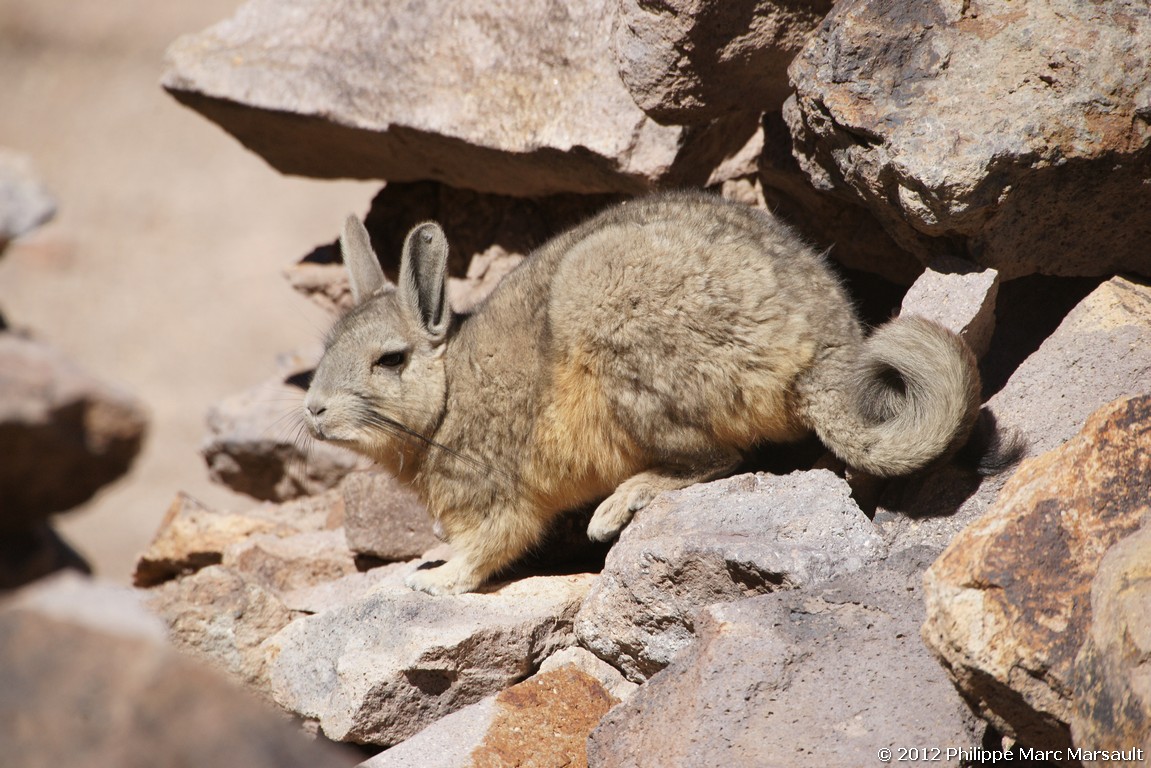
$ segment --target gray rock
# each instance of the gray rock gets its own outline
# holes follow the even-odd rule
[[[22,529],[56,512],[66,510],[90,499],[97,491],[126,473],[142,446],[147,419],[144,408],[134,397],[91,376],[48,346],[11,333],[0,333],[0,529]]]
[[[784,107],[799,161],[817,188],[834,192],[871,210],[899,245],[925,262],[933,255],[955,255],[998,270],[1005,281],[1027,274],[1108,275],[1125,269],[1151,275],[1151,208],[1144,204],[1151,161],[1151,16],[1142,0],[1119,0],[1102,7],[1091,0],[988,0],[978,3],[925,3],[909,0],[878,4],[862,0],[840,1],[789,68],[797,96]]]
[[[66,580],[36,587],[0,607],[0,704],[0,741],[5,747],[4,765],[14,768],[53,768],[80,763],[91,768],[144,768],[179,765],[194,768],[242,765],[254,768],[323,768],[352,765],[355,761],[340,749],[308,740],[278,714],[165,644],[162,631],[126,589]]]
[[[589,740],[588,755],[591,768],[666,766],[754,768],[876,764],[880,748],[902,747],[971,749],[979,745],[972,717],[942,671],[918,641],[918,626],[923,614],[919,579],[931,553],[908,551],[882,564],[823,584],[712,606],[704,611],[696,628],[698,641],[603,720]]]
[[[456,187],[521,196],[568,192],[639,192],[658,184],[701,184],[721,157],[743,145],[756,126],[744,116],[718,121],[699,131],[658,125],[636,106],[618,76],[610,51],[612,0],[455,3],[445,0],[410,3],[329,2],[318,0],[251,0],[230,19],[174,43],[168,50],[163,86],[178,99],[218,123],[282,172],[328,178],[340,177],[397,181],[437,180]]]
[[[9,241],[36,228],[53,217],[56,211],[56,203],[35,172],[30,159],[26,155],[0,146],[0,254],[4,251]]]
[[[882,538],[852,500],[847,484],[825,469],[782,476],[744,475],[663,494],[631,522],[609,554],[602,573],[581,607],[575,627],[581,644],[624,672],[629,679],[640,683],[668,664],[691,640],[696,613],[706,605],[776,590],[817,583],[857,570],[886,554]]]
[[[700,0],[669,0],[657,4],[638,0],[619,0],[612,36],[612,49],[621,77],[639,108],[663,124],[699,124],[733,112],[777,111],[790,91],[786,68],[833,3],[829,0],[809,0],[805,2],[781,2],[777,0],[747,0],[717,3]]]
[[[388,562],[409,560],[418,557],[438,543],[432,529],[432,523],[425,506],[414,492],[389,474],[377,471],[352,473],[345,477],[340,486],[344,503],[347,546],[355,553],[374,557]]]
[[[986,403],[1003,428],[1019,430],[1028,442],[1030,455],[1043,454],[1075,436],[1091,413],[1114,400],[1146,392],[1151,378],[1151,287],[1116,276],[1101,285],[1071,311],[1051,336],[1017,368],[1005,386]],[[953,536],[985,512],[1010,477],[1008,473],[979,481],[954,471],[944,471],[916,481],[883,500],[884,509],[875,514],[887,540],[896,548],[921,543],[943,549]]]
[[[272,534],[253,534],[227,548],[223,553],[221,564],[251,582],[257,583],[278,595],[294,590],[328,582],[357,572],[354,553],[348,549],[344,530],[306,532],[284,536]]]
[[[572,665],[563,665],[549,671],[543,671],[525,681],[442,718],[412,738],[364,763],[360,768],[478,768],[489,766],[585,766],[587,735],[616,701],[594,677]]]
[[[309,357],[289,356],[283,361],[278,375],[246,391],[226,398],[211,409],[207,417],[208,435],[201,450],[212,479],[236,491],[261,500],[280,501],[316,494],[335,487],[344,476],[355,469],[368,466],[369,462],[346,450],[310,438],[298,413],[313,362]]]
[[[917,315],[937,322],[962,337],[978,358],[982,358],[989,348],[995,327],[995,309],[999,284],[998,273],[993,269],[981,269],[964,260],[947,257],[935,257],[925,271],[906,293],[901,306],[901,315]]]
[[[574,643],[571,622],[592,578],[586,575],[525,578],[484,593],[436,598],[387,581],[362,601],[299,619],[268,640],[265,646],[272,659],[269,674],[273,697],[282,707],[318,724],[329,738],[383,745],[400,743],[439,718],[505,688],[530,674],[551,652]]]

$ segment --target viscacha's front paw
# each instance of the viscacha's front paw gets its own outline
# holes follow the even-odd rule
[[[442,565],[435,567],[421,566],[406,577],[405,582],[408,587],[434,595],[448,595],[459,594],[471,591],[478,587],[481,581],[467,565],[458,558],[452,558]]]

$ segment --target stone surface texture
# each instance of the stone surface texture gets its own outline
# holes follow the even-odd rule
[[[640,683],[669,663],[691,640],[696,612],[708,605],[777,590],[815,584],[858,569],[886,554],[881,537],[853,501],[846,483],[824,470],[780,476],[747,474],[666,494],[638,513],[609,553],[602,573],[589,593],[577,617],[576,628],[581,644],[622,670],[629,679]]]
[[[1091,628],[1090,587],[1107,549],[1139,528],[1151,510],[1151,396],[1143,396],[1110,404],[1089,418],[1078,436],[1059,448],[1023,463],[987,514],[959,534],[925,576],[927,616],[922,635],[977,713],[1024,745],[1054,750],[1072,746],[1068,726],[1074,714],[1074,662]]]
[[[926,263],[931,256],[952,254],[998,270],[1005,280],[1029,274],[1104,275],[1125,270],[1151,275],[1151,255],[1145,245],[1151,234],[1151,210],[1145,204],[1145,180],[1151,172],[1151,11],[1142,0],[1122,0],[1101,4],[1087,0],[985,0],[979,3],[848,0],[837,5],[789,68],[797,94],[784,107],[798,159],[815,187],[855,200],[874,214],[899,245]]]
[[[612,0],[553,0],[525,3],[496,0],[464,4],[442,1],[372,4],[310,0],[249,0],[233,17],[202,32],[179,39],[169,48],[163,84],[174,96],[219,124],[281,171],[300,175],[405,181],[432,180],[479,191],[528,196],[565,192],[640,192],[656,184],[701,184],[721,158],[742,146],[755,127],[755,115],[717,121],[699,131],[657,124],[637,107],[619,78],[610,52]]]
[[[589,764],[594,768],[656,768],[661,766],[759,768],[873,764],[880,748],[924,744],[970,749],[978,744],[969,713],[942,671],[918,641],[917,628],[923,613],[919,575],[933,553],[928,549],[902,552],[886,564],[803,589],[778,592],[706,608],[696,627],[698,641],[603,720],[589,741]]]

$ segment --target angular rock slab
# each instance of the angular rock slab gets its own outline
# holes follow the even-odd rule
[[[1151,756],[1151,519],[1146,526],[1109,549],[1094,579],[1091,594],[1091,629],[1077,659],[1073,683],[1076,705],[1071,724],[1073,740],[1078,748],[1114,752],[1142,748],[1144,760]]]
[[[840,1],[792,64],[790,72],[797,96],[784,107],[798,158],[816,187],[850,197],[874,213],[900,246],[926,262],[932,255],[956,255],[998,270],[1005,280],[1033,273],[1060,275],[1103,275],[1128,270],[1151,275],[1151,213],[1144,181],[1151,173],[1151,14],[1142,0],[1120,0],[1101,5],[1090,0],[988,0],[978,3]]]
[[[342,750],[307,739],[281,715],[164,644],[162,625],[143,610],[129,590],[75,580],[53,581],[27,589],[0,610],[0,708],[0,742],[5,749],[4,765],[23,768],[55,768],[66,765],[83,765],[89,768],[146,768],[177,765],[195,768],[240,765],[256,768],[324,768],[353,765],[354,760]]]
[[[976,713],[1025,746],[1061,750],[1071,746],[1068,726],[1075,712],[1073,685],[1075,660],[1091,628],[1090,589],[1107,548],[1139,529],[1151,508],[1151,395],[1113,403],[1090,417],[1078,436],[1058,449],[1023,463],[989,511],[957,536],[924,576],[927,618],[921,633]]]
[[[426,507],[414,492],[390,474],[376,471],[350,473],[340,484],[345,512],[345,532],[348,547],[355,553],[374,557],[387,562],[410,560],[417,557],[438,544]]]
[[[992,269],[980,269],[961,259],[937,257],[909,289],[902,302],[900,314],[921,316],[934,321],[960,336],[978,358],[982,358],[989,348],[995,327],[995,309],[999,283],[998,273]]]
[[[855,571],[886,554],[879,533],[854,502],[847,484],[825,469],[780,476],[743,475],[664,494],[633,519],[609,553],[603,572],[585,599],[575,623],[580,643],[625,673],[632,681],[641,682],[669,663],[691,641],[696,612],[708,605],[771,591],[821,582]]]
[[[101,488],[127,472],[142,446],[148,417],[142,404],[128,394],[93,377],[52,348],[12,333],[0,333],[0,528],[18,528],[87,501]]]
[[[497,768],[521,766],[587,767],[586,748],[587,736],[616,701],[595,678],[570,664],[538,675],[445,717],[412,738],[364,763],[360,768]]]
[[[593,768],[731,767],[736,768],[817,768],[879,764],[879,749],[913,745],[971,749],[978,745],[969,711],[916,637],[922,613],[920,574],[930,558],[929,549],[903,552],[884,564],[824,584],[712,606],[704,611],[697,626],[698,641],[603,720],[589,740],[589,765]]]
[[[183,37],[169,47],[163,84],[177,99],[214,120],[281,172],[327,178],[371,178],[392,181],[435,180],[478,191],[527,196],[563,192],[640,192],[656,184],[700,184],[725,154],[739,148],[755,129],[754,116],[696,131],[658,125],[636,106],[616,73],[609,47],[614,3],[610,0],[564,0],[376,3],[318,0],[250,0],[231,18],[195,35]]]
[[[295,621],[266,642],[272,659],[269,674],[273,697],[284,708],[318,724],[326,735],[337,740],[388,746],[403,741],[441,717],[499,691],[526,677],[551,653],[574,642],[570,623],[592,579],[591,575],[525,578],[488,593],[435,598],[387,581],[367,599]]]
[[[778,0],[754,0],[742,2],[707,2],[703,0],[672,0],[656,4],[639,0],[621,0],[618,4],[611,45],[623,81],[638,106],[663,124],[699,124],[731,112],[752,111],[777,111],[790,91],[786,67],[833,4],[830,0],[785,3]]]

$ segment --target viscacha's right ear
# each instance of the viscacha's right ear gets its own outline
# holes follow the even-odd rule
[[[386,280],[378,259],[372,248],[367,230],[357,216],[351,215],[346,220],[340,242],[343,259],[348,272],[353,300],[357,306],[371,296],[385,284]]]

